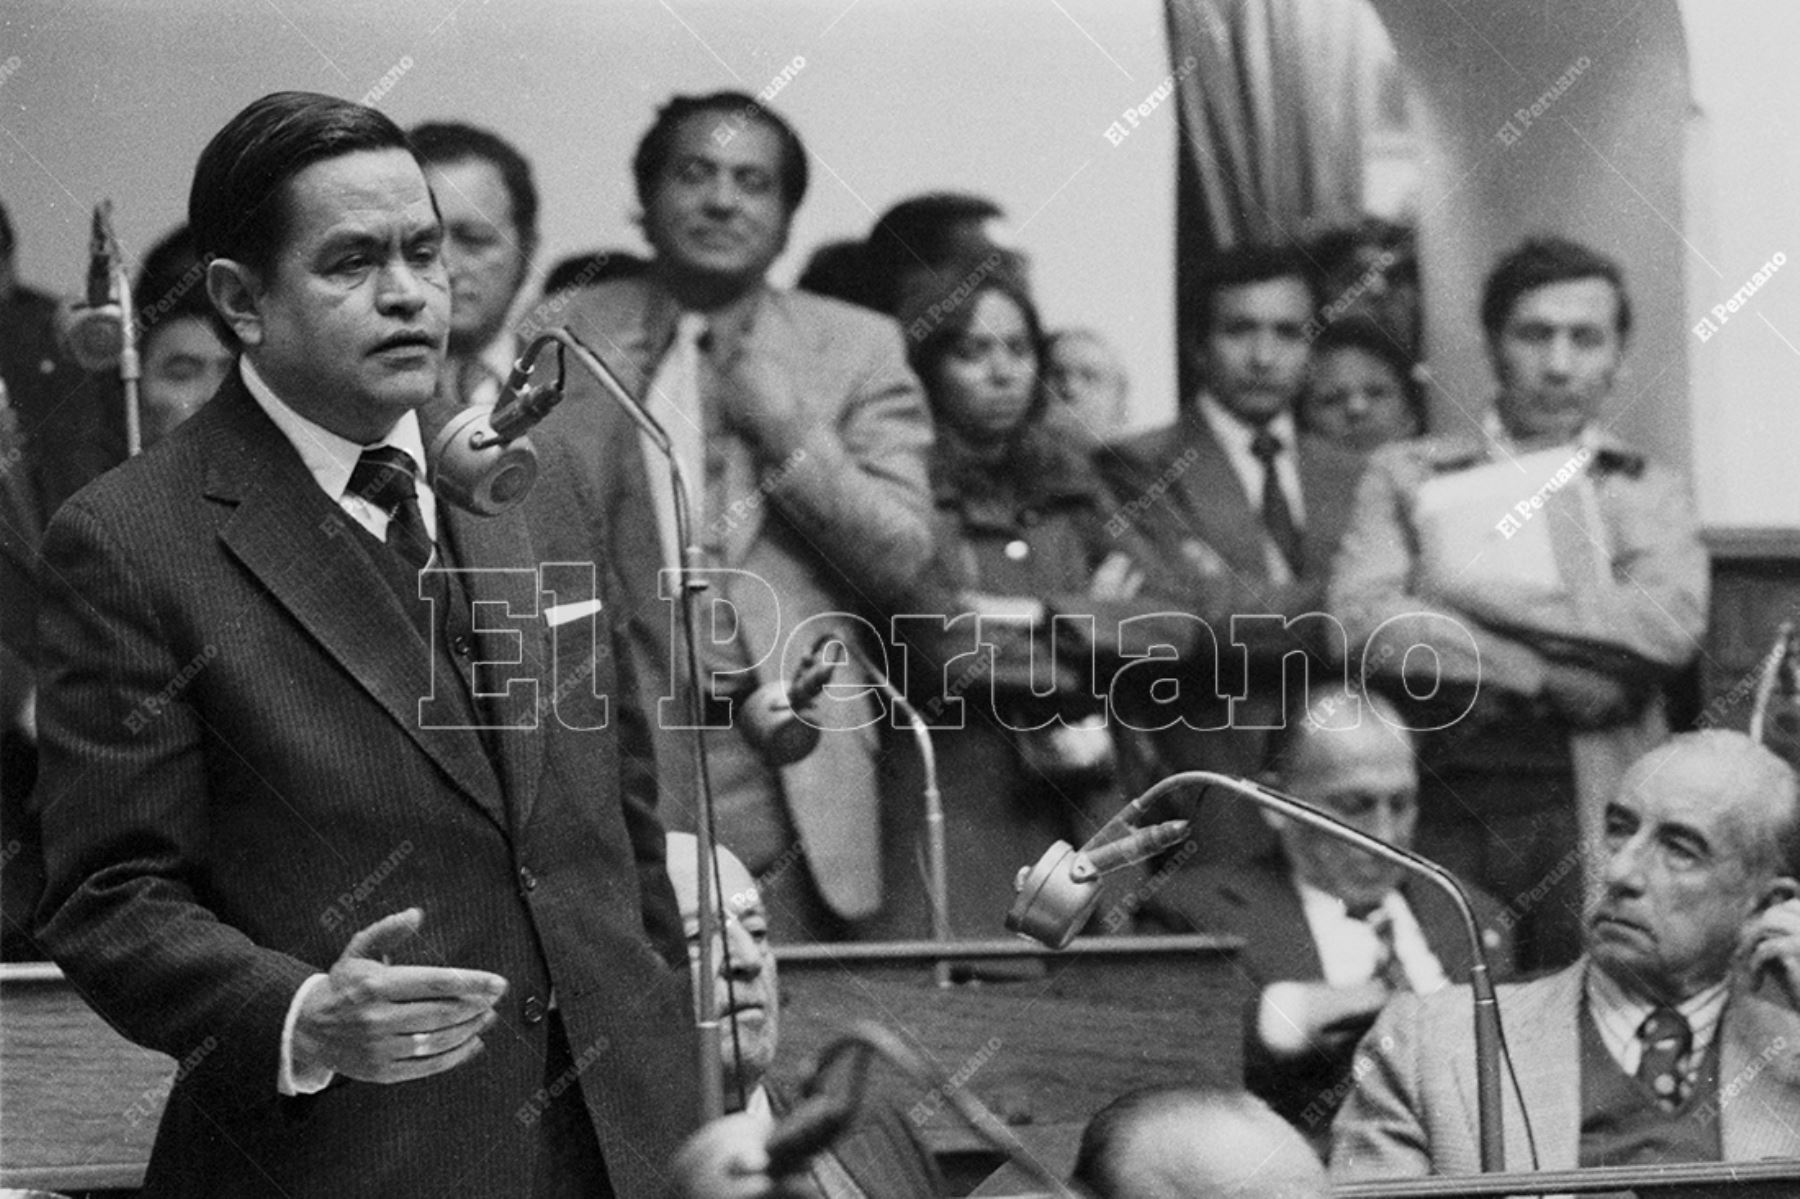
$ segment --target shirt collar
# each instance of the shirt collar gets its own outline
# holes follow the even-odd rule
[[[1588,1004],[1596,1024],[1609,1047],[1636,1043],[1639,1029],[1650,1014],[1662,1005],[1632,993],[1605,971],[1590,961],[1585,973],[1585,987]],[[1686,1020],[1692,1032],[1691,1053],[1698,1055],[1709,1046],[1718,1028],[1729,994],[1729,980],[1722,980],[1673,1006]]]
[[[366,446],[334,433],[299,413],[275,394],[247,356],[239,356],[240,374],[249,393],[295,448],[312,477],[334,502],[345,496],[352,471]],[[372,445],[390,445],[407,453],[419,470],[419,478],[424,479],[424,450],[416,411],[407,410],[387,433]],[[421,506],[429,502],[429,488],[420,487]]]
[[[1260,428],[1249,424],[1231,412],[1210,391],[1202,391],[1197,402],[1200,414],[1216,438],[1229,452],[1248,456],[1252,454],[1252,445],[1259,431],[1265,429],[1279,438],[1284,452],[1292,454],[1297,446],[1295,421],[1290,410],[1281,411]]]

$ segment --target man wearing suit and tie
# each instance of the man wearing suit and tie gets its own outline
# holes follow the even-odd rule
[[[739,728],[743,696],[759,684],[790,678],[819,635],[829,634],[876,649],[886,633],[886,603],[909,586],[930,556],[929,417],[893,322],[834,300],[769,287],[764,274],[783,248],[808,175],[804,147],[784,119],[746,95],[672,98],[640,142],[633,164],[644,232],[655,253],[646,277],[605,282],[576,294],[567,321],[666,426],[699,502],[696,533],[708,579],[702,622],[708,752],[721,836],[757,875],[776,933],[791,941],[830,939],[877,910],[881,897],[876,765],[880,715],[857,663],[844,663],[818,707],[819,747],[795,764],[774,765]],[[691,820],[691,743],[671,726],[686,724],[683,675],[666,572],[678,555],[666,465],[610,401],[579,380],[560,411],[565,441],[588,458],[584,478],[604,519],[595,534],[615,568],[648,703],[662,698],[658,762],[670,824]]]
[[[1221,251],[1209,265],[1184,348],[1198,365],[1206,386],[1184,405],[1175,423],[1099,451],[1099,460],[1144,534],[1192,571],[1192,611],[1208,623],[1218,644],[1217,675],[1210,646],[1178,669],[1184,704],[1155,719],[1158,724],[1180,719],[1156,738],[1167,767],[1251,775],[1263,766],[1267,729],[1278,726],[1284,702],[1283,661],[1290,651],[1327,649],[1331,622],[1317,616],[1283,632],[1280,619],[1233,627],[1232,616],[1300,617],[1321,610],[1325,577],[1345,522],[1361,465],[1360,456],[1297,429],[1293,411],[1305,379],[1314,297],[1304,259],[1287,247],[1248,245]],[[1268,832],[1245,806],[1217,804],[1199,813],[1196,840],[1203,860],[1251,858],[1271,844]]]
[[[1586,912],[1584,957],[1557,973],[1500,989],[1498,996],[1520,1094],[1504,1086],[1506,1170],[1534,1169],[1520,1104],[1535,1131],[1537,1169],[1800,1157],[1800,792],[1800,780],[1783,761],[1741,733],[1713,730],[1675,737],[1634,763],[1606,810],[1600,888]],[[1334,1125],[1332,1168],[1335,1181],[1472,1173],[1480,1170],[1470,992],[1459,986],[1425,997],[1401,995],[1382,1013],[1358,1049],[1357,1082]]]
[[[195,419],[67,503],[43,541],[42,813],[49,884],[39,915],[40,938],[80,992],[118,1029],[181,1062],[149,1166],[146,1195],[420,1194],[659,1195],[674,1146],[697,1118],[679,917],[665,869],[652,779],[629,751],[647,737],[627,680],[615,678],[588,568],[540,568],[532,530],[518,514],[472,519],[414,483],[423,445],[415,411],[436,388],[450,306],[438,215],[402,131],[378,111],[327,96],[287,91],[262,98],[229,121],[199,157],[189,212],[212,300],[244,346],[241,367]]]
[[[1356,1042],[1396,990],[1427,994],[1455,980],[1466,980],[1473,960],[1465,928],[1450,898],[1385,862],[1294,821],[1264,812],[1279,839],[1279,848],[1249,863],[1182,868],[1158,888],[1145,904],[1140,923],[1166,932],[1222,932],[1246,939],[1239,964],[1259,990],[1245,1018],[1245,1085],[1308,1137],[1321,1154],[1328,1144],[1331,1118],[1348,1089]],[[1400,848],[1411,848],[1418,783],[1412,740],[1391,704],[1379,696],[1341,694],[1319,697],[1294,716],[1278,743],[1276,784],[1360,830]],[[1510,922],[1492,898],[1473,890],[1470,898],[1494,978],[1511,974]]]

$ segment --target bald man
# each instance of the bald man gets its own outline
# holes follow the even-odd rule
[[[1793,1157],[1800,1153],[1800,778],[1779,758],[1741,733],[1715,730],[1676,737],[1636,761],[1606,809],[1598,889],[1584,912],[1584,955],[1571,967],[1498,993],[1521,1095],[1505,1090],[1505,1169],[1532,1169],[1519,1103],[1530,1113],[1540,1169]],[[1479,1167],[1469,992],[1457,987],[1428,997],[1400,996],[1382,1015],[1359,1048],[1356,1083],[1334,1129],[1333,1175],[1346,1180],[1476,1172]]]
[[[1293,1130],[1256,1098],[1242,1093],[1180,1088],[1152,1088],[1127,1094],[1097,1112],[1085,1129],[1070,1183],[1094,1199],[1190,1199],[1195,1196],[1234,1196],[1245,1199],[1321,1199],[1329,1193],[1324,1169]]]
[[[1321,1154],[1327,1145],[1331,1119],[1348,1088],[1355,1043],[1396,990],[1429,993],[1466,976],[1473,959],[1454,906],[1438,890],[1407,879],[1400,868],[1309,828],[1264,812],[1279,841],[1274,850],[1238,867],[1187,866],[1146,902],[1141,925],[1164,931],[1207,931],[1239,935],[1247,941],[1238,963],[1260,990],[1245,1019],[1245,1085],[1308,1136]],[[1385,698],[1341,694],[1319,698],[1290,722],[1277,752],[1277,786],[1310,801],[1351,826],[1401,848],[1412,848],[1418,780],[1410,734]],[[1512,972],[1511,916],[1486,894],[1470,891],[1492,970],[1500,977]]]
[[[787,1114],[798,1096],[769,1077],[779,1045],[780,1006],[776,961],[763,900],[751,872],[729,848],[716,846],[718,892],[723,914],[723,939],[712,964],[719,1001],[723,1088],[729,1116],[696,1136],[676,1166],[677,1192],[689,1199],[718,1199],[781,1194],[786,1187],[825,1199],[883,1199],[943,1193],[942,1179],[914,1127],[889,1105],[867,1104],[856,1125],[828,1151],[812,1160],[807,1179],[748,1181],[768,1165],[762,1149],[778,1119]],[[700,980],[698,845],[692,833],[667,834],[668,867],[687,937],[697,999]]]

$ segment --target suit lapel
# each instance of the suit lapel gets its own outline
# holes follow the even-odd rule
[[[1248,578],[1268,578],[1268,564],[1264,546],[1264,528],[1260,514],[1247,499],[1238,476],[1195,403],[1185,407],[1179,419],[1185,434],[1178,439],[1182,452],[1192,448],[1197,458],[1176,478],[1192,527],[1185,532],[1202,539]]]
[[[1529,1113],[1542,1170],[1573,1169],[1579,1164],[1580,1070],[1579,1020],[1586,1018],[1581,1000],[1586,959],[1535,984],[1506,988],[1500,999],[1501,1016],[1525,1110]],[[1519,1104],[1502,1067],[1502,1088],[1507,1168],[1529,1169],[1530,1152]],[[1451,1060],[1458,1091],[1465,1113],[1470,1147],[1479,1146],[1478,1094],[1472,1036],[1463,1041],[1472,1052],[1456,1054]]]
[[[505,827],[504,809],[497,780],[476,734],[467,729],[426,727],[421,720],[420,703],[445,681],[433,679],[433,658],[389,588],[354,545],[350,517],[325,496],[285,438],[234,378],[213,404],[226,406],[209,454],[207,495],[237,506],[219,533],[226,546],[330,655],[438,765],[449,780]]]

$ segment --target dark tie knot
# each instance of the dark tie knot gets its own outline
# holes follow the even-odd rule
[[[1656,1009],[1647,1016],[1640,1027],[1638,1035],[1647,1049],[1655,1052],[1672,1054],[1677,1057],[1684,1056],[1691,1046],[1692,1030],[1686,1018],[1676,1009],[1664,1006]]]
[[[1265,428],[1257,431],[1251,443],[1251,453],[1267,467],[1280,455],[1285,447],[1282,438]]]
[[[409,499],[416,500],[416,467],[410,455],[394,446],[377,446],[364,449],[351,475],[347,489],[391,516]]]

